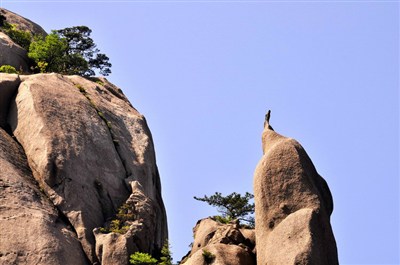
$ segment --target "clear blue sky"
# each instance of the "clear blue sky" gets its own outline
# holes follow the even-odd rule
[[[272,108],[271,125],[281,134],[295,138],[303,144],[319,172],[327,181],[333,193],[335,205],[332,223],[337,242],[341,264],[399,264],[399,3],[395,1],[125,1],[74,2],[70,1],[3,1],[1,5],[38,23],[48,31],[76,25],[86,25],[93,29],[93,37],[99,48],[109,56],[113,65],[110,80],[121,87],[133,104],[147,119],[154,138],[168,217],[170,237],[175,260],[179,260],[189,249],[188,245],[192,242],[192,228],[198,219],[216,214],[216,210],[192,198],[219,191],[223,193],[252,191],[253,170],[262,154],[260,139],[265,111]]]

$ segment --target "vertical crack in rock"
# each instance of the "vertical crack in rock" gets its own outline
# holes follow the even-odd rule
[[[111,263],[117,262],[115,252],[120,253],[118,258],[124,260],[129,253],[136,251],[147,252],[157,256],[167,236],[166,217],[161,195],[161,185],[155,158],[152,136],[144,117],[133,108],[120,89],[111,84],[105,79],[90,79],[91,81],[81,77],[71,76],[70,80],[86,98],[107,126],[114,141],[116,151],[125,170],[126,176],[125,182],[132,193],[128,200],[119,207],[117,216],[105,223],[104,227],[95,231],[96,243],[96,252],[99,259]],[[121,209],[127,206],[137,213],[133,219],[125,220],[119,217]],[[130,227],[127,231],[126,227]]]
[[[29,163],[36,178],[54,204],[70,221],[77,233],[86,254],[93,263],[97,262],[95,251],[95,240],[92,230],[104,223],[104,211],[94,184],[97,178],[106,188],[104,199],[110,200],[111,212],[130,196],[124,183],[125,172],[119,162],[114,146],[104,142],[109,136],[95,117],[91,113],[91,106],[82,103],[88,101],[75,97],[81,93],[71,91],[71,84],[63,76],[55,74],[38,75],[25,76],[16,100],[13,105],[9,121],[14,132],[27,154]]]
[[[2,229],[0,236],[0,264],[14,264],[18,263],[31,264],[53,264],[57,265],[66,264],[88,264],[73,227],[67,223],[63,216],[51,202],[33,176],[23,149],[15,138],[11,137],[0,127],[0,207],[0,221]],[[29,222],[29,228],[25,225]]]
[[[8,133],[11,135],[12,133],[10,126],[7,121],[7,118],[10,106],[10,103],[15,96],[18,90],[18,88],[21,82],[19,75],[15,74],[10,74],[0,73],[0,127],[4,129]]]
[[[68,229],[72,230],[73,234],[74,233],[76,240],[77,238],[77,233],[74,227],[71,223],[67,216],[57,207],[55,207],[57,211],[58,215],[58,219],[56,220],[59,220],[66,225]],[[82,245],[80,241],[78,241],[81,247],[81,249],[85,259],[85,263],[90,264],[91,262],[88,256],[84,250]],[[45,193],[43,193],[46,197],[47,197]]]
[[[78,84],[74,84],[79,90],[82,95],[87,99],[89,103],[93,108],[104,123],[110,134],[112,142],[115,148],[116,153],[117,153],[126,173],[125,175],[128,175],[127,170],[125,163],[125,161],[120,154],[118,146],[119,146],[119,142],[114,133],[112,129],[112,122],[108,121],[104,114],[96,105],[90,97],[86,90],[82,85]]]
[[[79,76],[64,76],[52,73],[21,76],[0,74],[0,129],[3,128],[18,141],[24,150],[31,173],[52,204],[46,214],[33,214],[34,218],[42,215],[46,222],[39,218],[38,224],[42,224],[43,229],[50,225],[50,229],[43,232],[40,228],[32,230],[40,237],[30,235],[31,230],[21,227],[21,221],[9,229],[11,234],[1,233],[0,237],[15,234],[28,239],[39,247],[43,245],[48,247],[43,249],[37,259],[27,261],[17,260],[6,260],[6,264],[18,263],[41,264],[87,264],[87,258],[83,255],[82,249],[92,264],[98,263],[98,254],[94,251],[98,244],[92,230],[104,224],[107,219],[115,214],[119,206],[129,201],[133,203],[142,203],[140,211],[142,221],[135,224],[127,238],[118,236],[107,242],[102,242],[102,250],[100,255],[105,263],[118,265],[129,263],[123,261],[132,249],[139,244],[143,246],[142,252],[154,253],[159,250],[167,237],[167,223],[165,209],[161,194],[161,186],[150,132],[143,116],[135,110],[120,89],[103,78],[91,78],[92,82]],[[11,65],[28,72],[26,52],[5,35],[0,32],[0,63]],[[36,34],[46,35],[45,31],[37,24],[7,10],[0,8],[0,13],[21,30],[26,30]],[[84,84],[95,104],[90,106],[75,88],[71,82]],[[45,234],[55,228],[53,222],[57,218],[69,221],[77,233],[58,227],[65,222],[55,222],[59,233]],[[7,82],[14,82],[13,89],[20,87],[17,96],[8,108],[12,96],[3,97],[8,90],[4,89]],[[17,245],[12,243],[13,253],[28,253],[33,246]],[[23,197],[15,200],[16,204],[27,203]],[[10,184],[4,184],[4,189],[9,189]],[[0,174],[5,173],[3,163]],[[107,125],[105,129],[100,119]],[[0,250],[7,249],[1,245]],[[16,258],[24,256],[15,254]],[[13,204],[7,201],[5,205]],[[138,181],[138,185],[131,185]],[[4,214],[1,207],[0,214]],[[93,107],[97,108],[94,114]]]
[[[167,226],[165,210],[161,195],[161,186],[155,159],[154,148],[150,132],[143,116],[132,107],[123,94],[114,96],[120,92],[107,83],[98,84],[78,76],[64,76],[57,74],[39,74],[20,77],[22,82],[15,100],[11,106],[8,121],[14,134],[23,147],[34,176],[54,205],[74,227],[82,249],[92,264],[101,261],[105,264],[126,264],[130,253],[137,251],[158,254],[167,236]],[[128,205],[130,210],[135,212],[135,217],[122,222],[116,229],[125,233],[98,233],[101,227],[110,222],[124,205]],[[112,94],[108,89],[114,89]],[[122,227],[129,225],[129,229]]]

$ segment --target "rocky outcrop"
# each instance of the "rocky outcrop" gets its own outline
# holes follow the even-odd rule
[[[152,138],[144,117],[133,108],[120,89],[111,84],[105,79],[94,79],[90,80],[77,76],[64,76],[57,74],[36,74],[38,75],[21,76],[17,94],[7,114],[0,112],[1,115],[7,115],[7,121],[15,138],[21,145],[26,155],[28,164],[34,178],[51,203],[72,229],[90,263],[115,264],[126,264],[128,255],[136,251],[158,254],[167,237],[167,228],[166,215],[161,195],[161,185],[156,163]],[[132,213],[131,218],[122,224],[129,229],[109,230],[110,221],[115,219],[121,207]],[[63,264],[84,264],[86,258],[78,262],[66,260]],[[13,249],[23,252],[27,250],[16,244]],[[35,238],[31,237],[26,240],[34,242]],[[18,233],[10,227],[10,233]],[[11,244],[6,240],[4,244]]]
[[[205,264],[222,265],[235,265],[239,264],[244,265],[251,265],[256,264],[254,249],[254,230],[241,227],[236,221],[228,224],[223,224],[211,218],[207,218],[205,219],[199,220],[193,230],[194,232],[194,240],[191,251],[183,259],[181,264],[190,265],[201,265]]]
[[[0,8],[0,14],[6,17],[6,22],[10,24],[14,24],[20,30],[28,31],[33,35],[39,35],[46,36],[47,34],[45,30],[42,27],[28,19],[21,16],[6,9],[2,8]]]
[[[282,136],[274,131],[269,124],[269,112],[266,117],[262,138],[263,156],[257,166],[254,176],[254,184],[256,227],[257,265],[272,265],[276,264],[295,265],[315,264],[334,265],[338,264],[336,244],[330,223],[330,216],[333,210],[333,201],[330,191],[326,182],[317,172],[312,162],[303,148],[296,140]]]
[[[22,148],[4,130],[0,128],[0,238],[0,264],[50,264],[54,265],[75,264],[88,264],[84,252],[82,251],[80,243],[74,230],[52,204],[48,198],[43,194],[32,175]]]
[[[18,45],[13,42],[7,35],[2,32],[0,32],[0,66],[3,65],[10,65],[16,68],[14,69],[21,70],[25,72],[29,71],[28,62],[27,51]]]
[[[143,250],[154,250],[154,242],[146,239],[149,235],[154,238],[154,229],[157,225],[156,221],[156,216],[153,209],[157,207],[152,200],[145,195],[142,187],[138,181],[131,182],[132,188],[132,193],[124,206],[130,209],[128,214],[134,218],[123,223],[128,226],[126,233],[119,233],[113,232],[105,234],[100,231],[100,229],[95,229],[94,233],[96,241],[96,254],[102,264],[127,264],[129,255],[135,252],[143,252]]]
[[[7,35],[0,31],[0,65],[10,65],[14,67],[17,71],[28,72],[30,71],[29,66],[29,60],[27,56],[27,51],[14,42]],[[30,32],[32,35],[39,35],[46,36],[47,34],[44,29],[35,23],[19,15],[7,10],[3,8],[0,8],[0,14],[6,18],[7,23],[15,25],[17,29]]]

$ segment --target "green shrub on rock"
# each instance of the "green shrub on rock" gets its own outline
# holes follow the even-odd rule
[[[21,30],[17,29],[16,25],[7,23],[3,21],[2,31],[7,35],[17,44],[26,50],[28,50],[32,39],[32,34],[28,31]]]
[[[161,256],[160,260],[159,265],[172,265],[172,254],[170,249],[170,245],[168,239],[167,239],[164,244],[161,251]]]
[[[135,265],[156,265],[158,261],[150,255],[146,253],[138,252],[136,252],[130,256],[130,264]]]
[[[2,73],[17,74],[18,74],[18,71],[15,69],[16,68],[10,65],[3,65],[1,66],[0,67],[0,72]]]

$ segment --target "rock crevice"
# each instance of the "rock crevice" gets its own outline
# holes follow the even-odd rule
[[[4,119],[25,151],[29,166],[32,170],[33,176],[53,204],[71,224],[86,256],[92,264],[102,260],[104,264],[124,264],[124,257],[119,260],[107,258],[107,253],[123,253],[127,258],[131,251],[141,251],[155,254],[159,252],[167,236],[167,227],[165,210],[161,197],[161,189],[152,140],[144,118],[132,107],[123,94],[116,98],[115,93],[122,93],[117,90],[112,93],[105,86],[78,76],[64,76],[56,74],[39,74],[19,77],[18,90],[14,101],[10,96],[11,105]],[[95,240],[102,237],[92,231],[101,227],[114,217],[120,206],[131,201],[131,205],[139,206],[142,201],[148,201],[142,211],[138,211],[137,222],[132,224],[128,234],[117,244],[113,241]],[[84,97],[74,84],[80,84],[90,97]],[[109,237],[121,238],[112,232]],[[100,243],[102,251],[95,250]],[[136,181],[139,185],[130,185]]]

